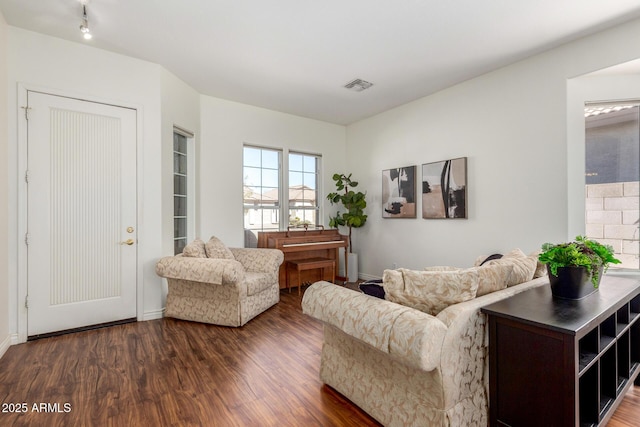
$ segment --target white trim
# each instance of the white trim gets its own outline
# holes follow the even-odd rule
[[[178,134],[186,138],[187,174],[186,172],[187,182],[186,196],[187,202],[187,228],[186,233],[187,243],[193,241],[196,236],[196,178],[197,174],[196,165],[196,157],[195,134],[192,132],[174,124],[172,134],[172,145],[173,143],[173,135]],[[172,207],[173,214],[175,215],[175,206]],[[175,152],[172,147],[173,158],[175,156]],[[175,196],[175,188],[173,188],[173,193]],[[172,176],[176,175],[175,169]],[[171,203],[176,203],[174,198]],[[174,185],[172,179],[172,186]],[[174,239],[177,237],[174,235]]]
[[[12,337],[11,335],[7,335],[7,337],[1,342],[0,343],[0,358],[4,355],[12,343]]]
[[[144,321],[161,319],[164,317],[164,313],[165,309],[163,308],[164,309],[154,310],[148,311],[144,313],[143,318],[140,320]]]
[[[144,300],[144,277],[140,254],[144,252],[144,225],[142,220],[144,216],[143,191],[143,143],[144,115],[142,106],[126,102],[117,101],[104,98],[18,82],[17,87],[17,141],[16,160],[17,168],[16,172],[17,200],[16,254],[17,276],[16,285],[10,289],[10,294],[16,295],[15,305],[9,304],[9,316],[15,316],[16,322],[16,330],[12,337],[12,344],[27,342],[27,310],[24,303],[27,295],[27,252],[24,240],[27,230],[27,187],[24,177],[27,166],[27,121],[23,119],[24,113],[21,107],[27,105],[27,95],[29,91],[111,105],[131,109],[136,111],[137,138],[136,143],[136,159],[137,175],[136,180],[137,214],[136,223],[138,240],[136,250],[138,260],[136,284],[136,320],[143,320]]]

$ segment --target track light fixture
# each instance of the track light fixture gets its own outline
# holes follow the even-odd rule
[[[88,19],[86,9],[86,4],[83,4],[83,15],[80,27],[79,27],[81,32],[86,40],[88,40],[92,38],[92,33],[91,35],[88,23]]]

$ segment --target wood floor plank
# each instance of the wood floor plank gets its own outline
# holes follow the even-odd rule
[[[301,296],[282,291],[280,303],[241,328],[229,328],[170,319],[134,323],[44,339],[10,347],[0,362],[0,403],[27,403],[27,413],[0,413],[0,426],[241,426],[380,426],[377,422],[338,393],[321,383],[318,377],[322,339],[322,324],[300,313]],[[633,387],[609,423],[609,427],[640,426],[640,387]],[[32,409],[42,403],[60,412],[39,412]],[[70,405],[70,412],[64,412],[64,404]]]

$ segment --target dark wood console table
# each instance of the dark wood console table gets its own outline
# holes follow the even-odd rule
[[[604,426],[634,381],[640,384],[640,280],[606,275],[602,280],[599,291],[583,299],[574,301],[553,298],[548,285],[533,289],[481,308],[489,317],[490,389],[490,425],[518,427],[535,426]]]

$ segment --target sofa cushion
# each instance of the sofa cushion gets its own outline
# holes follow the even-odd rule
[[[393,270],[389,269],[383,271],[383,286],[385,291],[392,290],[398,290],[400,291],[404,289],[404,281],[403,276],[401,271],[397,269]]]
[[[479,276],[479,282],[476,296],[479,297],[499,290],[506,289],[511,277],[514,266],[509,264],[502,265],[498,264],[494,265],[488,265],[484,265],[479,267],[474,267],[477,269]]]
[[[205,249],[205,244],[200,238],[196,238],[196,239],[185,246],[182,253],[186,257],[205,258],[207,257]]]
[[[489,261],[502,258],[504,256],[501,254],[496,254],[498,253],[487,256],[488,255],[482,255],[475,259],[474,266],[478,267],[483,265]]]
[[[447,306],[475,298],[479,282],[479,275],[477,269],[471,269],[448,271],[419,271],[404,269],[397,270],[402,274],[403,284],[403,289],[399,289],[396,274],[387,275],[386,277],[391,277],[395,280],[388,284],[383,281],[383,285],[385,292],[385,299],[400,304],[411,307],[435,316]]]
[[[257,294],[262,291],[273,286],[278,280],[274,274],[270,273],[254,272],[246,271],[244,278],[244,285],[246,285],[247,295],[250,296]]]
[[[535,273],[534,274],[534,279],[537,278],[545,276],[548,274],[546,264],[541,263],[538,258],[542,251],[535,251],[531,253],[527,256],[534,258],[535,259],[537,264]]]
[[[513,265],[513,270],[510,276],[510,279],[507,284],[508,287],[512,286],[532,280],[538,263],[534,257],[530,257],[525,254],[519,249],[515,249],[504,255],[501,259],[488,261],[485,265]]]
[[[208,258],[223,259],[235,259],[232,253],[224,244],[221,240],[214,236],[212,236],[209,241],[205,244],[205,248],[206,254]]]

